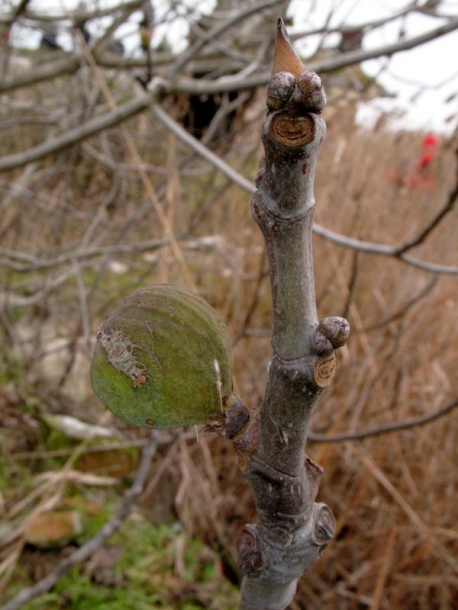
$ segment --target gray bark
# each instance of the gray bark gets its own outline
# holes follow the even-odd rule
[[[313,191],[314,171],[318,150],[325,134],[325,124],[320,115],[325,99],[320,79],[313,73],[301,68],[288,40],[283,24],[279,19],[275,66],[281,66],[282,72],[272,75],[267,92],[268,112],[261,132],[266,156],[257,178],[257,189],[252,200],[252,213],[264,236],[269,260],[273,302],[272,354],[267,388],[260,412],[251,412],[248,427],[232,440],[252,489],[257,509],[257,522],[244,527],[236,545],[243,574],[241,610],[283,610],[292,601],[298,579],[306,567],[314,563],[335,532],[335,516],[326,504],[315,502],[322,471],[305,453],[307,431],[315,403],[333,377],[336,362],[335,349],[344,344],[349,332],[347,320],[333,317],[318,321],[315,298],[312,250],[312,232],[315,203]],[[292,73],[285,71],[290,64]]]

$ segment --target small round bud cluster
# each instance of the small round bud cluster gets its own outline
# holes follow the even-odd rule
[[[270,79],[267,90],[267,105],[270,110],[277,110],[283,107],[287,102],[291,96],[295,83],[295,79],[293,73],[282,71],[277,73]]]
[[[306,70],[296,78],[292,73],[285,71],[280,71],[273,75],[268,85],[267,92],[267,106],[269,110],[273,111],[281,109],[287,105],[294,109],[315,112],[321,112],[326,104],[326,98],[320,77],[314,71]]]
[[[299,88],[304,96],[302,102],[306,107],[310,107],[317,111],[322,111],[326,103],[326,98],[321,79],[315,72],[308,70],[299,75],[297,80]]]

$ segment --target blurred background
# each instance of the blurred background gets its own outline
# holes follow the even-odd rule
[[[235,387],[246,405],[258,408],[264,395],[270,352],[271,302],[267,260],[261,233],[251,218],[250,201],[262,149],[260,134],[278,16],[284,17],[292,40],[306,65],[321,75],[329,102],[323,113],[328,129],[316,170],[315,279],[319,316],[347,316],[353,333],[339,354],[336,379],[317,404],[306,452],[325,469],[318,498],[333,508],[338,532],[317,563],[304,574],[290,609],[452,609],[458,607],[457,465],[458,267],[457,71],[453,61],[458,47],[458,10],[454,2],[238,1],[191,2],[182,0],[57,2],[2,0],[0,18],[0,599],[3,603],[42,579],[85,543],[116,513],[135,475],[149,432],[124,425],[107,413],[90,388],[89,369],[97,331],[109,309],[134,288],[168,282],[195,290],[205,297],[227,324],[233,345]],[[237,609],[240,575],[234,546],[239,530],[256,516],[251,494],[230,444],[220,437],[193,429],[155,432],[156,450],[141,494],[119,528],[50,590],[16,607],[32,609]]]

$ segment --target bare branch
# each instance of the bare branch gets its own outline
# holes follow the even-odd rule
[[[148,93],[140,93],[132,100],[119,107],[76,128],[70,130],[52,140],[31,148],[24,152],[6,156],[0,160],[0,172],[21,166],[63,149],[122,121],[150,106],[156,116],[163,124],[230,179],[251,194],[255,192],[255,186],[236,171],[185,130],[175,121],[157,104],[152,102],[163,85],[163,80],[154,80],[151,89]],[[427,227],[422,233],[423,237],[395,246],[368,242],[339,234],[315,222],[313,228],[315,233],[336,244],[359,251],[377,255],[395,257],[405,263],[428,272],[450,275],[458,275],[458,267],[439,264],[420,260],[404,252],[424,240],[441,218],[453,208],[457,196],[455,187],[442,211],[438,214],[433,227]],[[27,260],[40,267],[61,264],[60,260],[39,262],[34,256]],[[15,252],[0,250],[1,255],[17,258]],[[95,255],[88,250],[83,253],[74,253],[78,257],[89,257]],[[21,252],[24,261],[30,256]],[[142,244],[141,249],[146,249],[148,245]]]
[[[79,21],[87,21],[93,19],[111,15],[119,10],[126,10],[133,11],[141,6],[143,0],[130,0],[123,3],[117,8],[112,6],[104,8],[99,8],[95,10],[86,10],[78,8],[71,12],[72,17]],[[64,21],[69,20],[68,11],[62,12],[49,12],[43,13],[36,10],[26,10],[21,13],[21,18],[46,23],[58,21]],[[11,23],[11,15],[5,13],[0,15],[0,23]],[[22,0],[20,4],[28,4],[29,0]],[[15,16],[17,13],[17,8],[12,12]]]
[[[308,438],[310,441],[319,443],[330,442],[342,442],[360,440],[385,434],[410,429],[428,424],[441,418],[451,413],[454,409],[458,407],[458,399],[455,400],[443,407],[429,414],[419,417],[383,425],[357,432],[334,434],[329,435],[313,432],[309,433]]]
[[[0,172],[23,166],[46,156],[60,151],[110,127],[116,125],[137,114],[146,108],[151,102],[160,87],[160,83],[156,81],[157,87],[153,87],[150,92],[137,95],[131,100],[119,107],[67,131],[51,140],[30,148],[23,152],[6,156],[0,159]]]
[[[397,247],[396,252],[396,256],[400,256],[409,250],[422,244],[433,231],[451,211],[452,212],[458,199],[458,174],[457,177],[457,181],[454,189],[450,193],[448,199],[444,205],[424,229],[414,238]],[[458,150],[457,148],[456,153],[457,161],[458,159]]]
[[[199,40],[197,40],[175,64],[171,73],[172,77],[176,75],[182,68],[191,61],[204,46],[213,40],[217,40],[223,33],[237,24],[246,20],[247,17],[269,8],[272,8],[280,4],[284,4],[284,0],[263,0],[260,2],[249,4],[244,10],[239,10],[230,18],[218,24],[213,28],[207,32],[203,33]]]
[[[243,455],[242,465],[253,492],[257,510],[256,523],[245,526],[236,544],[243,573],[241,610],[284,610],[293,598],[297,581],[304,569],[314,562],[334,534],[336,521],[327,505],[315,503],[322,469],[305,456],[304,450],[310,418],[317,399],[332,380],[335,367],[335,349],[344,344],[349,330],[347,322],[340,318],[326,318],[318,322],[316,309],[311,241],[315,204],[313,190],[317,152],[325,134],[325,124],[319,113],[325,103],[320,78],[310,72],[302,71],[300,62],[290,45],[283,24],[279,19],[273,74],[267,93],[268,114],[262,128],[262,137],[266,157],[257,176],[257,190],[252,197],[252,213],[264,236],[269,263],[273,305],[272,351],[267,388],[260,411],[253,414],[247,430],[233,441],[238,453]]]
[[[75,54],[69,54],[64,57],[57,59],[42,66],[37,66],[30,70],[17,74],[12,73],[2,77],[0,84],[0,93],[2,93],[26,86],[29,86],[43,82],[52,78],[66,74],[71,74],[77,71],[80,66],[81,60],[79,56]]]
[[[168,115],[156,102],[151,107],[154,114],[163,124],[166,127],[186,143],[203,158],[208,161],[225,175],[233,182],[247,191],[253,193],[255,189],[254,185],[226,163],[219,157],[210,151],[206,146],[202,144]]]
[[[347,66],[355,65],[370,59],[391,56],[399,52],[409,50],[454,31],[458,28],[458,18],[449,18],[447,22],[423,34],[369,50],[344,53],[318,62],[310,62],[308,69],[323,73],[331,72]],[[155,58],[155,66],[167,63],[172,63],[172,72],[176,76],[169,81],[163,81],[163,91],[168,92],[178,92],[200,94],[207,94],[244,89],[251,89],[266,85],[270,75],[267,69],[251,76],[225,76],[214,80],[189,78],[181,75],[176,79],[179,71],[180,61],[173,63],[174,58],[169,55],[162,57],[156,53]],[[68,56],[54,61],[49,64],[23,74],[9,76],[0,81],[0,92],[10,91],[16,88],[38,83],[53,77],[74,72],[78,69],[80,58],[73,53]],[[140,68],[147,68],[147,61],[146,57],[134,58],[126,58],[120,63],[118,58],[95,56],[100,67],[114,67],[125,70],[130,70],[135,67]],[[202,45],[206,44],[206,39],[199,41]],[[233,66],[227,73],[235,71]],[[242,69],[247,66],[243,63]]]
[[[405,254],[398,254],[396,246],[392,246],[370,242],[342,235],[315,223],[314,228],[315,233],[336,244],[359,251],[378,255],[395,257],[403,262],[428,272],[453,275],[458,275],[458,267],[438,264],[420,260]]]
[[[396,42],[372,49],[361,51],[348,52],[319,62],[312,62],[309,67],[317,72],[324,73],[339,69],[348,66],[358,64],[365,61],[382,57],[389,57],[399,52],[409,50],[454,31],[458,28],[458,18],[454,18],[449,20],[445,23],[420,35],[400,40]]]

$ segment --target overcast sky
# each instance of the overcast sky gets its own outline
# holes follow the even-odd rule
[[[372,60],[363,64],[363,69],[371,75],[377,75],[384,88],[397,96],[396,100],[381,100],[362,108],[361,116],[368,124],[377,117],[377,108],[390,109],[394,117],[394,109],[400,109],[405,113],[399,123],[403,126],[411,126],[430,130],[451,131],[458,125],[458,96],[453,100],[448,98],[458,91],[458,30],[446,36],[415,49],[397,54],[390,59]],[[403,0],[292,0],[289,13],[294,17],[294,31],[301,31],[322,26],[329,15],[331,26],[362,24],[391,15],[412,2]],[[415,14],[403,20],[396,20],[365,36],[364,49],[382,46],[398,39],[401,27],[409,38],[441,25],[441,20]],[[156,42],[166,35],[178,44],[186,40],[186,23],[183,19],[173,27],[159,28],[155,34]],[[32,0],[31,6],[38,10],[51,9],[71,10],[78,4],[78,0]],[[458,0],[443,0],[439,12],[449,15],[458,16]],[[189,6],[202,8],[206,12],[210,12],[216,0],[184,0]],[[319,41],[310,37],[304,47],[297,50],[309,56]],[[159,16],[170,4],[170,0],[152,0]],[[108,0],[98,5],[117,4],[116,0]],[[137,29],[131,25],[130,30],[137,36]],[[454,115],[454,119],[446,124],[446,118]],[[325,44],[333,44],[331,37]],[[89,0],[88,5],[94,5],[94,0]],[[122,34],[128,34],[129,27]],[[33,39],[28,33],[31,45]]]
[[[429,130],[452,131],[457,125],[458,97],[445,101],[458,91],[458,30],[441,38],[406,52],[399,53],[388,60],[384,58],[363,63],[363,69],[371,75],[377,75],[381,83],[388,91],[396,94],[398,100],[382,100],[370,105],[366,110],[365,117],[369,121],[377,116],[376,109],[401,109],[405,114],[400,122],[402,125],[413,126]],[[295,17],[295,28],[299,31],[311,25],[318,26],[332,12],[331,25],[355,25],[365,23],[390,15],[412,3],[401,0],[320,0],[312,1],[294,0],[291,4],[291,12]],[[397,20],[372,33],[367,34],[364,40],[364,48],[372,48],[398,40],[401,27],[408,37],[415,36],[439,26],[443,20],[414,14],[403,20]],[[458,16],[458,1],[443,0],[440,9],[441,14]],[[446,118],[455,115],[451,123],[446,123]]]

